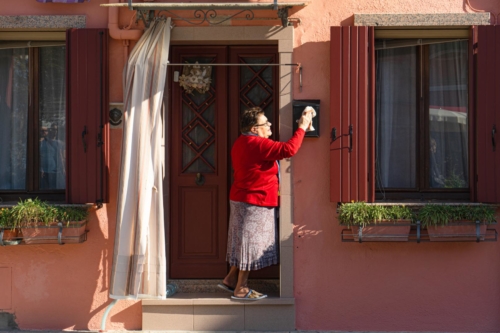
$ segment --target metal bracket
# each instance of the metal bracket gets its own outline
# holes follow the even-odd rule
[[[64,245],[64,243],[62,241],[62,236],[63,226],[62,222],[58,222],[57,225],[59,227],[58,234],[57,238],[58,240],[59,245]]]
[[[417,243],[420,243],[421,239],[421,223],[419,220],[416,222],[417,226]]]
[[[349,130],[348,134],[344,134],[339,136],[337,136],[337,131],[336,127],[333,127],[331,131],[331,140],[330,144],[337,140],[338,139],[343,136],[349,136],[349,148],[348,146],[349,152],[352,152],[353,146],[353,124],[349,125]]]
[[[476,242],[480,243],[480,235],[481,237],[480,230],[480,221],[478,220],[476,220]]]
[[[5,244],[3,242],[4,229],[0,229],[0,246],[4,246]]]
[[[255,16],[252,10],[248,9],[244,9],[232,15],[228,16],[224,16],[224,18],[216,22],[216,19],[218,15],[216,10],[212,9],[204,10],[198,9],[193,12],[193,18],[188,18],[182,17],[167,9],[159,10],[157,15],[155,16],[155,10],[137,9],[137,14],[136,23],[142,20],[145,26],[149,27],[152,21],[156,18],[166,18],[166,16],[160,13],[164,12],[167,13],[176,19],[181,20],[192,25],[200,25],[206,22],[210,25],[219,25],[245,12],[245,20],[253,20]]]
[[[147,28],[149,27],[151,22],[153,21],[155,16],[155,12],[154,10],[142,9],[137,9],[136,22],[137,24],[139,20],[142,20]]]
[[[277,12],[278,18],[280,18],[282,22],[282,26],[285,27],[291,25],[288,18],[288,11],[290,7],[286,7],[282,8],[279,8]]]
[[[358,240],[359,238],[359,243],[362,243],[362,234],[363,226],[359,226],[358,233],[358,238],[359,236]]]

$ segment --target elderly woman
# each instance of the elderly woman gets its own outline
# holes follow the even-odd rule
[[[275,208],[278,204],[278,179],[279,167],[277,160],[291,157],[295,155],[300,147],[307,129],[311,122],[312,117],[310,112],[306,112],[298,121],[299,127],[290,140],[286,142],[277,142],[269,139],[272,133],[270,128],[271,124],[260,107],[255,107],[245,111],[241,117],[240,129],[242,134],[235,142],[231,151],[232,163],[234,171],[234,180],[230,193],[230,215],[228,236],[227,259],[231,268],[220,287],[233,293],[232,299],[255,300],[261,299],[267,296],[250,289],[247,284],[250,271],[257,270],[278,263],[278,251],[275,239]]]

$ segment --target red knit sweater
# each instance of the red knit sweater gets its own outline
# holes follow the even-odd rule
[[[257,136],[244,135],[240,135],[234,144],[231,151],[232,163],[234,171],[234,180],[230,192],[230,200],[239,202],[243,202],[255,205],[262,206],[274,207],[278,205],[278,167],[276,161],[282,159],[291,157],[296,154],[301,145],[305,134],[304,130],[299,128],[294,134],[290,140],[286,142],[279,142]]]

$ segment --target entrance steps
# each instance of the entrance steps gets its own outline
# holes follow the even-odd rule
[[[279,298],[279,279],[249,279],[249,287],[267,295],[267,298],[256,301],[248,301],[234,300],[230,298],[232,294],[217,287],[222,281],[221,279],[189,280],[181,280],[169,279],[168,284],[177,284],[177,293],[164,300],[142,300],[142,330],[203,331],[289,331],[295,329],[295,303],[294,298]]]
[[[254,301],[231,300],[231,294],[226,292],[216,293],[179,293],[165,300],[142,300],[142,330],[201,331],[290,331],[295,329],[295,298],[282,298],[270,295],[265,299]]]

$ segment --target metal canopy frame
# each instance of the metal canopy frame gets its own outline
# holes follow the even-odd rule
[[[136,10],[137,14],[136,21],[142,20],[147,28],[154,19],[164,17],[168,14],[175,19],[181,20],[193,25],[200,25],[206,22],[210,25],[218,25],[238,16],[242,19],[251,20],[255,19],[254,10],[272,10],[277,12],[277,19],[280,19],[283,27],[291,26],[294,21],[301,23],[299,18],[289,18],[289,9],[296,7],[304,7],[308,5],[309,1],[279,3],[278,0],[274,0],[268,3],[133,3],[133,0],[128,0],[128,3],[108,4],[103,4],[100,6],[109,7],[127,7],[131,10]],[[193,17],[189,18],[183,17],[173,12],[175,10],[193,10]],[[217,19],[218,15],[217,10],[230,10],[235,11],[237,13]]]

